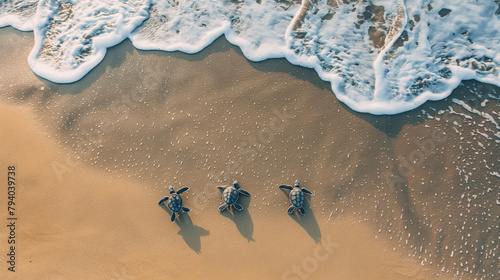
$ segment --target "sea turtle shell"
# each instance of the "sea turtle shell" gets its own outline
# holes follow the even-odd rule
[[[290,193],[289,196],[290,202],[291,200],[292,205],[298,208],[302,207],[305,197],[305,196],[301,189],[297,187],[294,187]]]
[[[233,205],[237,200],[239,196],[239,192],[238,191],[235,187],[231,186],[225,189],[222,196],[223,201],[228,205]]]
[[[169,197],[167,205],[172,211],[177,213],[178,211],[179,213],[182,208],[182,200],[179,194],[174,193]]]

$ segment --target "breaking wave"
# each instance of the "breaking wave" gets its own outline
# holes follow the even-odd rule
[[[356,111],[378,114],[396,114],[415,108],[426,101],[443,99],[465,79],[472,79],[500,86],[500,0],[475,1],[471,0],[376,0],[372,1],[340,0],[254,0],[250,1],[142,0],[109,0],[103,1],[81,0],[52,0],[31,1],[0,1],[0,27],[10,25],[20,30],[34,30],[35,44],[28,58],[30,67],[39,76],[58,83],[70,83],[81,79],[103,59],[107,48],[117,44],[128,37],[138,49],[149,50],[180,51],[188,53],[199,52],[223,34],[229,42],[238,46],[249,60],[260,61],[271,58],[285,58],[294,64],[315,69],[322,79],[331,83],[333,91],[339,99]]]

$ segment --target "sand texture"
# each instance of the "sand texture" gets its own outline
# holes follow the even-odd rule
[[[255,63],[248,61],[222,38],[197,55],[137,50],[127,41],[109,50],[103,62],[79,82],[65,85],[52,83],[33,75],[25,60],[33,43],[32,34],[4,28],[0,30],[0,143],[1,181],[6,182],[7,166],[16,165],[18,223],[16,273],[10,273],[4,260],[0,270],[1,279],[215,279],[235,277],[242,279],[463,279],[478,277],[493,279],[498,276],[499,196],[499,88],[468,81],[445,100],[426,104],[417,110],[396,116],[378,116],[356,113],[337,101],[328,84],[319,80],[314,71],[290,65],[282,59]],[[235,178],[252,197],[239,197],[244,211],[218,213],[217,208],[222,204],[221,193],[215,186],[230,184]],[[314,194],[305,202],[306,216],[288,215],[288,193],[277,188],[281,184],[292,184],[297,179]],[[181,196],[191,213],[182,213],[175,223],[170,223],[170,212],[156,203],[168,193],[168,185],[191,188]],[[2,186],[0,205],[2,210],[7,202],[7,193]],[[1,229],[0,242],[6,243],[8,231]],[[0,211],[0,219],[6,221],[7,211]]]

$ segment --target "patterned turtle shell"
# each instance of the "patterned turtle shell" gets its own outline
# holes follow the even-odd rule
[[[294,187],[290,193],[289,196],[289,198],[293,206],[300,208],[303,204],[305,197],[304,193],[303,192],[300,188],[296,187]]]
[[[232,186],[225,188],[222,197],[223,201],[228,205],[233,205],[238,199],[239,195],[239,191],[233,186]]]
[[[183,203],[181,198],[180,195],[176,194],[177,193],[172,193],[170,197],[169,196],[167,205],[172,211],[177,213],[181,211]]]

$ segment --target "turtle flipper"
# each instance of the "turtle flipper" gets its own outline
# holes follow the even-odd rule
[[[243,210],[243,206],[235,202],[233,205],[236,210],[241,211]]]
[[[287,211],[288,214],[292,214],[295,208],[293,205],[289,207]]]
[[[250,196],[250,193],[244,190],[240,189],[238,190],[240,194],[247,196]]]
[[[180,189],[177,191],[177,194],[180,194],[185,192],[189,190],[189,188],[188,187],[184,187]]]
[[[182,206],[182,210],[185,212],[189,212],[192,211],[188,208],[184,206]]]
[[[167,196],[165,197],[158,202],[158,205],[161,205],[167,201],[169,197]]]
[[[298,208],[299,212],[303,215],[305,215],[305,209],[303,207],[299,207],[301,208]]]
[[[226,185],[219,185],[221,186],[218,186],[216,187],[223,190],[230,186]]]
[[[281,189],[292,190],[293,189],[292,186],[288,185],[280,185],[279,188]]]
[[[225,210],[228,205],[225,203],[219,207],[218,210],[221,212]]]
[[[172,212],[171,219],[172,224],[175,220],[176,216],[175,217],[175,212]]]
[[[303,190],[301,191],[307,194],[312,195],[312,192],[305,188],[300,189]]]

